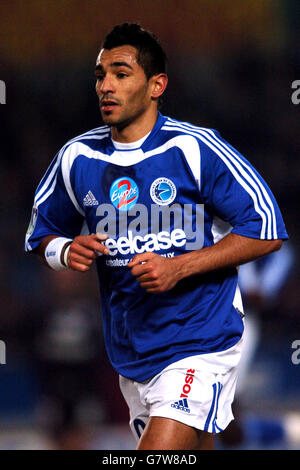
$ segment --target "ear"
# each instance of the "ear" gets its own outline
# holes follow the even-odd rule
[[[154,99],[158,99],[164,92],[167,86],[168,82],[168,78],[166,74],[162,73],[151,77],[152,87],[151,97]]]

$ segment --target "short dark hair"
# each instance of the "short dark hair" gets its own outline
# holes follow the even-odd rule
[[[166,55],[157,37],[152,33],[142,28],[139,24],[133,23],[123,23],[114,27],[110,33],[108,33],[102,44],[102,48],[109,50],[124,45],[130,45],[136,48],[138,52],[137,55],[137,62],[144,70],[147,80],[151,77],[160,73],[166,73],[167,59]]]

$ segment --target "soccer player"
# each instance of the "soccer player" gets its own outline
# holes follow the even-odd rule
[[[233,400],[243,335],[243,309],[237,281],[237,266],[279,249],[287,235],[279,208],[269,187],[247,160],[215,131],[172,119],[161,114],[158,105],[167,85],[166,56],[157,38],[137,24],[118,25],[106,36],[96,62],[96,90],[104,126],[96,128],[67,142],[52,161],[36,191],[31,219],[25,241],[25,250],[38,253],[49,267],[56,270],[70,269],[85,272],[96,261],[99,280],[104,336],[109,359],[120,376],[120,386],[130,411],[130,425],[138,441],[137,449],[213,449],[213,435],[225,429],[233,418],[231,404]]]

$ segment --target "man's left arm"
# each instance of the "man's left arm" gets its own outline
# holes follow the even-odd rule
[[[135,256],[128,266],[142,287],[146,289],[148,293],[159,293],[167,291],[174,287],[182,279],[198,274],[204,274],[211,271],[233,267],[246,263],[280,249],[282,245],[282,239],[270,240],[264,240],[246,237],[230,233],[215,244],[204,248],[171,258],[167,258],[153,253],[144,253]]]
[[[188,252],[173,258],[165,258],[153,253],[146,253],[135,256],[128,266],[141,285],[149,292],[163,292],[172,288],[181,280],[190,276],[208,273],[216,270],[239,266],[280,249],[283,240],[288,239],[281,213],[276,200],[267,184],[261,176],[245,158],[216,133],[210,131],[205,137],[200,133],[199,138],[201,179],[200,184],[201,199],[210,212],[231,226],[231,232],[215,243],[211,243],[211,235],[207,226],[208,240],[207,246],[199,250]]]

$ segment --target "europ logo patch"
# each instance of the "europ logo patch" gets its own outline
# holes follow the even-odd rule
[[[110,199],[113,205],[118,209],[122,211],[127,211],[133,207],[137,202],[139,195],[139,190],[137,185],[133,179],[129,177],[121,177],[114,181],[110,189]]]

